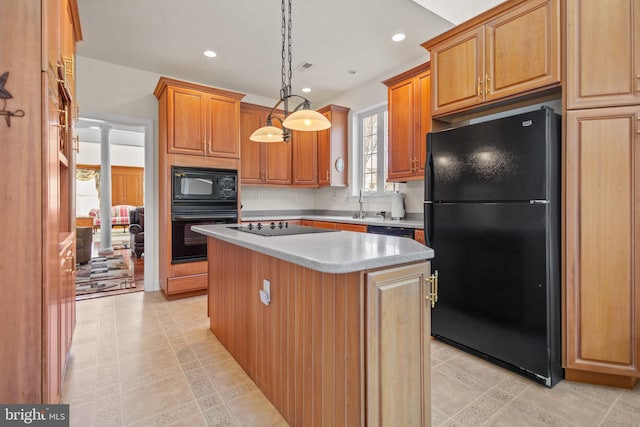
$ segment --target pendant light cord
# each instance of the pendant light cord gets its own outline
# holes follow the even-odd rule
[[[292,17],[291,13],[292,9],[292,0],[288,0],[288,12],[286,8],[287,4],[287,0],[281,0],[281,7],[282,16],[281,25],[282,46],[281,55],[281,85],[280,98],[284,104],[285,118],[288,114],[288,99],[291,95],[292,63],[292,36],[291,32],[292,28]]]

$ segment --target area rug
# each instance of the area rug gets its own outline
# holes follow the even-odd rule
[[[76,287],[76,295],[83,295],[92,293],[134,288],[136,287],[133,275],[126,264],[122,255],[111,255],[91,258],[88,264],[77,266]]]

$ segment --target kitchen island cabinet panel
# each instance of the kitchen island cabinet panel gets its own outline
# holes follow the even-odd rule
[[[430,290],[428,279],[432,251],[407,239],[358,233],[323,233],[309,241],[305,235],[279,236],[266,238],[214,225],[194,227],[194,231],[208,236],[209,288],[208,304],[211,330],[291,426],[430,425],[429,346]],[[258,292],[267,288],[271,297],[265,302]],[[312,240],[323,249],[313,247]]]

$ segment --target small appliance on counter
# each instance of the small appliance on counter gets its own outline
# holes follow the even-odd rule
[[[403,219],[405,216],[405,193],[396,192],[391,195],[391,219]]]

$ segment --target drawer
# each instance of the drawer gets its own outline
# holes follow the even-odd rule
[[[197,274],[189,276],[169,278],[167,280],[167,294],[174,294],[198,290],[203,290],[208,288],[208,274]]]

